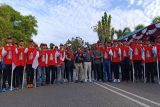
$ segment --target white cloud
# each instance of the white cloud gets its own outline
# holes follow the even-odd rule
[[[112,26],[116,28],[117,29],[121,29],[127,26],[131,27],[132,29],[138,24],[142,24],[140,23],[147,25],[150,23],[152,18],[160,14],[159,9],[160,11],[160,0],[125,0],[129,2],[128,3],[128,8],[123,9],[119,7],[121,4],[115,5],[111,3],[116,3],[116,1],[112,0],[56,0],[22,0],[14,0],[14,2],[11,0],[1,0],[0,3],[4,3],[8,4],[12,6],[17,10],[21,12],[24,15],[33,14],[31,15],[37,16],[36,17],[38,21],[38,35],[34,37],[33,37],[35,41],[39,43],[41,42],[45,42],[49,43],[52,42],[56,44],[62,43],[74,36],[79,36],[88,41],[92,43],[97,41],[97,35],[96,33],[92,31],[91,27],[97,24],[97,21],[100,20],[101,16],[102,16],[104,11],[105,11],[109,12],[112,16]],[[134,6],[139,7],[137,6],[141,7],[141,9],[135,8],[134,7]]]

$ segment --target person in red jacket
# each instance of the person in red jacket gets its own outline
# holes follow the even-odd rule
[[[27,62],[26,60],[26,66],[27,80],[27,87],[29,88],[33,88],[34,73],[34,67],[33,69],[32,65],[37,53],[37,51],[36,46],[35,48],[32,38],[29,42],[28,52],[27,53],[26,58]]]
[[[66,52],[65,56],[66,54],[65,59],[65,68],[66,66],[65,72],[67,81],[69,81],[73,82],[73,76],[74,62],[74,57],[73,50],[71,48],[71,44],[70,44],[66,47],[66,51],[65,54]]]
[[[122,71],[122,81],[124,81],[128,82],[129,78],[130,66],[130,56],[129,52],[130,54],[129,50],[130,52],[130,47],[128,45],[126,40],[124,40],[122,41],[123,45],[121,47],[121,52],[122,56],[121,54],[122,59],[121,63],[122,67],[121,65],[122,69],[121,73]]]
[[[38,86],[43,85],[41,86],[45,85],[45,80],[46,70],[47,56],[46,44],[42,43],[40,45],[39,56],[38,61],[39,63],[37,75],[37,80]]]
[[[112,57],[112,63],[113,69],[112,67],[114,75],[114,79],[113,82],[120,82],[119,76],[120,74],[119,73],[120,61],[121,57],[120,59],[121,55],[121,50],[119,46],[118,45],[118,41],[114,41],[114,43],[112,49],[113,54]]]
[[[113,54],[111,47],[111,43],[109,42],[108,41],[105,45],[105,47],[102,53],[103,53],[103,69],[104,67],[103,73],[103,77],[104,81],[106,81],[111,82],[112,80],[111,67],[111,57]]]
[[[64,67],[65,63],[64,64],[65,56],[65,52],[64,45],[62,44],[60,44],[59,57],[58,55],[57,66],[57,79],[58,81],[56,82],[63,84],[64,82],[64,73],[65,65]]]
[[[147,79],[147,83],[151,82],[154,83],[154,55],[155,57],[152,44],[148,41],[147,41],[146,45],[145,45],[143,50],[144,54],[143,52],[143,57],[142,57],[145,63],[145,70]]]
[[[139,41],[134,40],[134,44],[133,42],[130,47],[131,47],[132,51],[131,61],[132,60],[133,61],[133,65],[135,73],[134,75],[136,80],[138,80],[138,78],[141,82],[142,78],[142,66],[141,68],[142,64],[142,46],[137,42]]]
[[[13,41],[11,36],[8,36],[7,38],[7,42],[6,40],[7,44],[3,47],[2,51],[2,55],[5,66],[3,74],[3,80],[2,91],[5,92],[6,90],[6,81],[8,81],[9,87],[10,89],[11,87],[11,78],[12,80],[11,76],[13,75],[12,72],[12,63],[13,59],[12,61],[13,57],[13,53],[15,53],[16,49],[16,48],[12,43]]]
[[[46,84],[51,84],[49,83],[54,84],[56,78],[57,66],[56,68],[57,64],[57,60],[58,54],[57,48],[56,50],[54,44],[51,43],[50,45],[50,49],[47,50],[47,56],[48,56],[47,60],[47,64],[48,68],[46,74]]]
[[[22,86],[24,71],[24,67],[26,64],[26,54],[28,50],[28,49],[24,47],[24,41],[21,39],[19,42],[18,49],[17,47],[18,51],[17,56],[17,61],[16,59],[17,63],[17,67],[15,69],[16,77],[15,81],[16,79],[15,84],[15,88],[21,88]]]

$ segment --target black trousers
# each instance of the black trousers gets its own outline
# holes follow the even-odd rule
[[[27,84],[33,84],[34,76],[34,69],[32,68],[32,64],[27,64],[26,66],[27,80]]]
[[[112,62],[112,67],[114,75],[114,79],[119,79],[119,67],[120,63],[118,62]]]
[[[121,69],[122,75],[122,81],[126,81],[124,80],[128,81],[130,77],[130,59],[128,58],[124,58],[124,59],[121,64],[122,71]]]
[[[103,79],[102,76],[103,78],[103,73],[101,68],[102,64],[100,63],[95,63],[95,70],[97,74],[97,80],[100,81],[98,80],[103,80]]]
[[[51,81],[51,85],[52,83],[53,85],[56,78],[57,72],[57,67],[53,65],[50,66],[49,65],[46,71],[46,84],[50,84]],[[50,81],[50,77],[51,75],[51,79]]]
[[[6,88],[6,81],[8,81],[9,87],[10,89],[11,83],[11,78],[12,68],[12,64],[6,64],[3,72],[3,83],[2,88]]]
[[[140,60],[136,61],[133,61],[135,74],[135,79],[137,80],[139,80],[137,79],[142,80],[142,67],[141,60],[139,61]]]
[[[16,80],[15,78],[16,82],[15,80],[16,84],[15,82],[15,87],[19,87],[22,86],[23,78],[24,66],[17,66],[15,72],[16,70],[15,74],[16,72]]]
[[[150,82],[150,79],[153,83],[154,81],[154,62],[148,62],[150,63],[145,63],[145,68],[147,80],[147,82]]]
[[[72,61],[66,61],[65,67],[66,67],[65,73],[67,81],[68,80],[69,81],[73,81],[73,72],[74,62]]]

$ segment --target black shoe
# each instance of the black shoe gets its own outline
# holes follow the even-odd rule
[[[76,80],[75,83],[78,83],[80,81]]]

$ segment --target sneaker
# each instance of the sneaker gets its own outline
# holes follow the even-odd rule
[[[117,82],[120,83],[120,79],[118,79]]]
[[[33,88],[33,84],[30,84],[30,88]]]
[[[89,80],[90,84],[92,81],[93,80]]]
[[[114,79],[113,82],[116,83],[117,81],[117,79]]]
[[[30,84],[27,84],[27,88],[30,88]]]
[[[86,78],[84,82],[87,82],[87,80]]]
[[[6,89],[4,88],[3,87],[2,92],[6,92]]]

